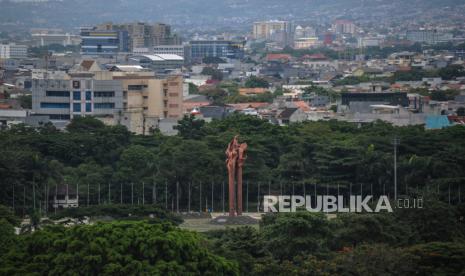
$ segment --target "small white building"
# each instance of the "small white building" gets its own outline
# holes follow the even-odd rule
[[[79,196],[75,189],[70,185],[66,184],[62,184],[55,187],[55,191],[50,191],[50,195],[51,194],[53,193],[52,200],[52,207],[57,209],[70,208],[77,208],[79,205]]]

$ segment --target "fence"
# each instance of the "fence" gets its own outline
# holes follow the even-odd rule
[[[219,212],[224,213],[228,212],[228,185],[226,181],[218,182],[213,181],[173,182],[164,181],[160,183],[134,183],[99,185],[77,185],[71,189],[68,185],[65,191],[74,190],[78,195],[78,206],[91,206],[107,204],[119,204],[138,205],[155,204],[173,212],[201,212]],[[315,197],[323,195],[345,196],[344,206],[348,206],[348,200],[350,196],[357,195],[363,196],[372,195],[374,201],[382,195],[387,195],[390,199],[394,198],[394,189],[393,185],[367,183],[353,184],[328,184],[301,182],[265,181],[249,181],[245,180],[243,186],[243,212],[263,212],[263,196],[268,195],[298,195]],[[53,201],[57,194],[56,187],[43,187],[39,188],[34,186],[18,185],[13,187],[13,193],[7,202],[1,204],[14,208],[17,214],[25,215],[31,210],[39,211],[45,214],[56,211]],[[442,185],[438,184],[421,187],[410,187],[401,184],[398,189],[398,197],[421,197],[428,194],[437,194],[441,200],[450,204],[462,203],[463,197],[460,185]],[[65,197],[65,202],[71,203],[72,199]]]

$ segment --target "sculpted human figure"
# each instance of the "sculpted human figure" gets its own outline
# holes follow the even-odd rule
[[[242,168],[246,158],[245,152],[247,148],[247,143],[239,144],[238,139],[237,134],[229,144],[225,152],[227,157],[226,161],[226,165],[228,170],[229,194],[229,215],[232,216],[238,215],[242,215]],[[237,194],[236,191],[236,187],[235,183],[236,177],[237,175]]]
[[[242,215],[242,201],[243,203],[242,196],[242,169],[244,164],[247,157],[245,153],[245,152],[247,148],[247,143],[243,143],[239,145],[238,149],[237,172],[237,215],[240,216]]]

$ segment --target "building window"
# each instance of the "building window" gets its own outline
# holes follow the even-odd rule
[[[164,100],[164,107],[166,108],[168,105],[168,101],[166,100]]]
[[[49,116],[50,120],[68,120],[70,119],[70,115],[58,114],[50,114],[46,116]]]
[[[70,108],[70,104],[68,103],[58,103],[42,102],[41,104],[40,102],[40,107],[46,109],[52,108],[61,109],[68,109]]]
[[[94,109],[113,109],[115,106],[115,104],[113,103],[95,103],[94,105]]]
[[[90,91],[86,91],[85,98],[86,96],[86,101],[90,101],[92,97],[92,92]]]
[[[172,108],[177,108],[180,106],[177,104],[170,104],[169,107]]]
[[[113,97],[115,96],[115,92],[113,91],[98,91],[94,92],[94,97],[97,98]]]
[[[81,112],[81,104],[79,103],[74,103],[73,106],[73,111],[76,112]]]
[[[69,91],[46,91],[46,96],[49,97],[69,97],[70,93]]]
[[[86,103],[86,112],[92,112],[92,107],[91,103]]]
[[[168,116],[168,112],[166,111],[162,112],[164,113],[164,118],[167,118]]]
[[[148,99],[148,96],[143,96],[144,99]]]
[[[164,96],[165,97],[167,97],[168,93],[168,90],[166,89],[163,90]]]
[[[74,91],[73,94],[73,100],[80,101],[81,99],[81,92],[79,91]]]
[[[142,85],[128,85],[128,90],[137,90],[135,91],[140,90],[141,90],[145,87]]]
[[[170,93],[169,96],[172,97],[178,97],[179,95],[179,93]]]

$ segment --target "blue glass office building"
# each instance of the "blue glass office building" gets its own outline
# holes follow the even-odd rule
[[[119,52],[129,52],[129,36],[127,31],[98,30],[83,29],[81,32],[81,54],[86,55],[111,55],[116,54]]]
[[[206,57],[231,58],[234,59],[243,58],[243,43],[239,42],[220,40],[200,40],[198,41],[190,41],[191,51],[191,58],[194,60],[200,60]]]

